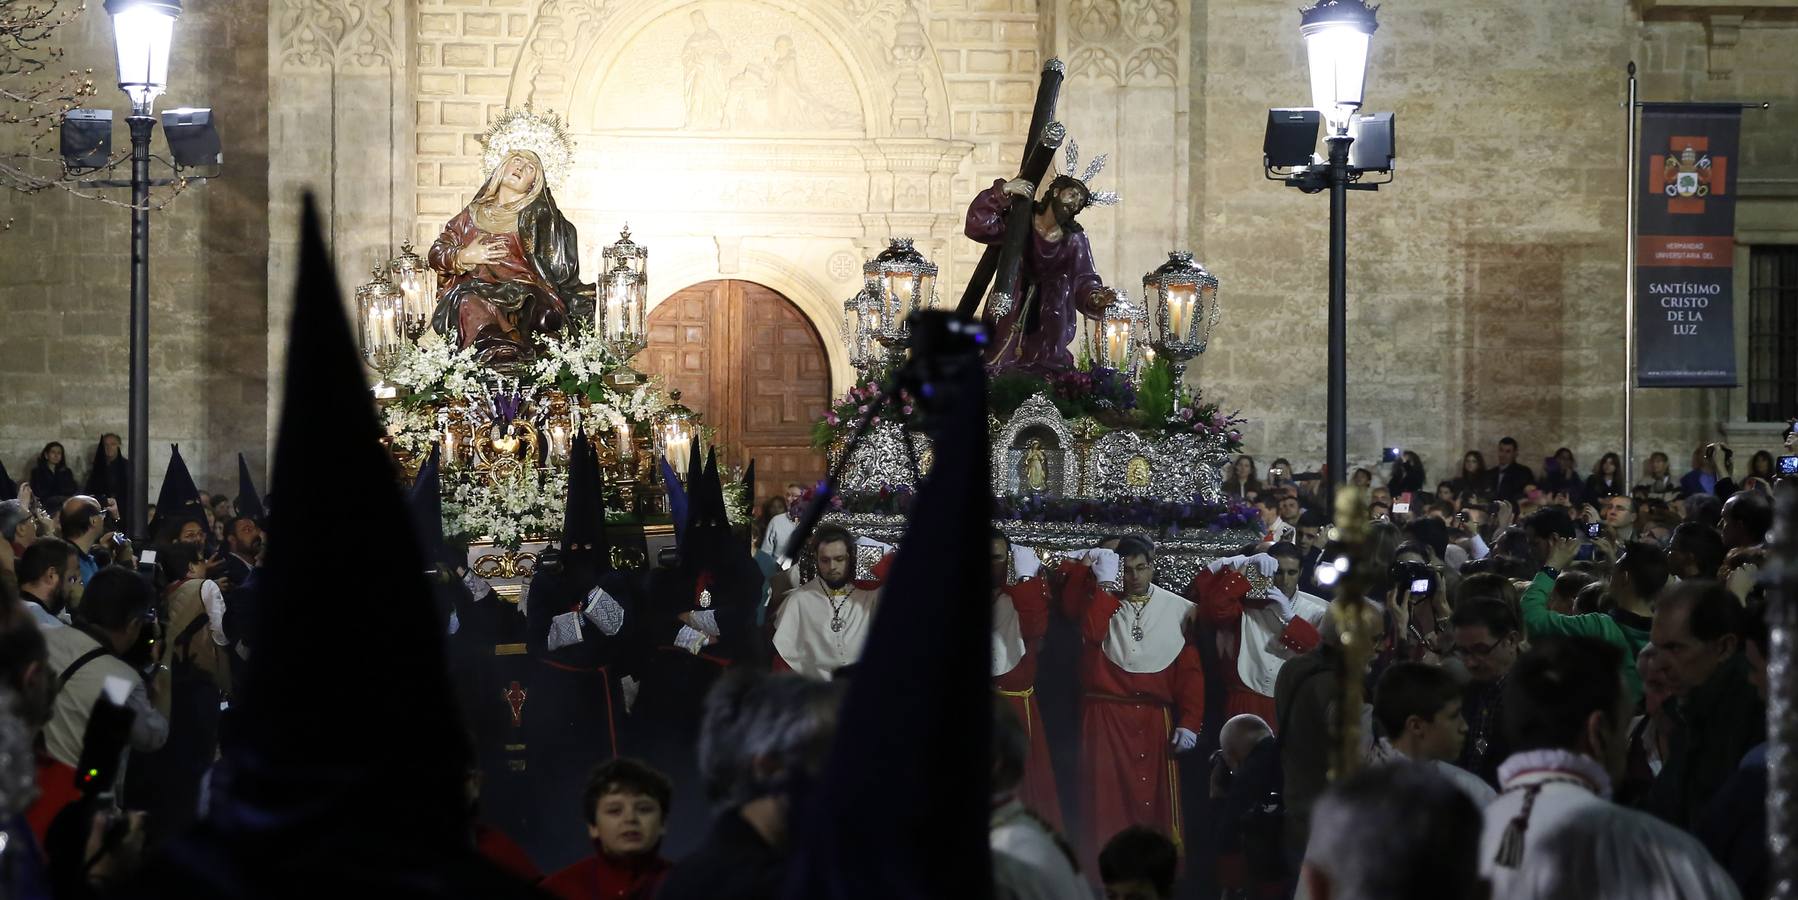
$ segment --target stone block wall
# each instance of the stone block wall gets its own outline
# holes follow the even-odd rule
[[[1643,61],[1645,99],[1710,99],[1747,93],[1791,106],[1798,83],[1791,58],[1770,48],[1798,36],[1791,18],[1771,17],[1742,29],[1734,82],[1719,83],[1704,68],[1704,31],[1681,20],[1641,22],[1636,9],[1585,1],[1535,9],[1522,30],[1514,12],[1451,0],[1382,8],[1368,75],[1368,110],[1396,110],[1398,171],[1391,186],[1348,196],[1349,408],[1351,465],[1369,465],[1383,446],[1402,445],[1422,452],[1432,478],[1451,475],[1463,448],[1482,449],[1490,461],[1499,438],[1509,433],[1522,443],[1521,460],[1536,466],[1559,445],[1573,448],[1583,469],[1623,444],[1624,71],[1631,57]],[[1260,147],[1267,107],[1309,105],[1304,54],[1293,9],[1273,5],[1209,2],[1194,7],[1192,222],[1201,257],[1223,278],[1224,320],[1198,371],[1207,394],[1253,419],[1247,444],[1262,462],[1283,454],[1303,469],[1322,463],[1325,440],[1328,200],[1262,180]],[[1635,456],[1665,449],[1680,469],[1695,443],[1716,438],[1734,400],[1723,390],[1637,391]],[[1792,179],[1790,119],[1750,116],[1744,126],[1744,178]]]
[[[1755,246],[1798,243],[1798,57],[1798,15],[1773,3],[1716,9],[1675,0],[1574,0],[1529,16],[1461,0],[1417,0],[1383,10],[1368,81],[1368,108],[1398,112],[1398,176],[1379,192],[1350,195],[1351,456],[1364,463],[1392,443],[1421,450],[1433,474],[1447,474],[1460,450],[1517,436],[1527,463],[1567,443],[1585,465],[1623,442],[1623,64],[1638,60],[1645,99],[1770,99],[1743,119],[1737,322],[1745,322],[1746,261]],[[943,297],[953,300],[978,249],[958,235],[971,194],[1016,171],[1041,61],[1058,54],[1070,65],[1060,113],[1088,153],[1114,154],[1100,187],[1122,191],[1126,206],[1085,216],[1102,272],[1130,291],[1166,250],[1187,245],[1223,279],[1224,320],[1192,378],[1212,398],[1251,417],[1249,450],[1314,466],[1323,456],[1327,202],[1263,180],[1259,150],[1266,108],[1307,103],[1304,56],[1290,5],[1202,0],[1171,5],[1144,0],[765,1],[782,15],[853,24],[836,45],[868,98],[863,201],[800,221],[760,210],[713,212],[702,228],[716,240],[660,239],[651,288],[660,297],[696,280],[773,273],[833,341],[831,315],[861,259],[889,233],[912,233],[943,266]],[[406,235],[426,244],[480,181],[478,136],[500,108],[572,90],[576,52],[629,37],[606,31],[662,9],[628,0],[279,0],[190,7],[177,27],[171,92],[161,105],[210,105],[218,111],[228,162],[225,178],[192,189],[154,217],[153,472],[179,440],[203,484],[226,486],[239,449],[261,473],[284,365],[300,192],[317,195],[347,291]],[[0,297],[0,454],[17,476],[45,439],[61,439],[80,457],[100,431],[125,431],[127,216],[122,208],[52,193],[0,196],[0,258],[9,269]],[[1743,390],[1638,391],[1636,455],[1663,448],[1679,461],[1694,443],[1726,433],[1748,452],[1773,436],[1746,423]],[[68,61],[111,81],[110,24],[96,5],[66,34]],[[811,140],[797,179],[835,178],[845,169],[826,140]],[[611,220],[583,223],[589,251],[610,239]],[[107,87],[95,103],[122,110],[123,99]],[[897,39],[909,20],[922,36]]]
[[[269,12],[263,3],[190,4],[175,26],[169,90],[156,107],[211,106],[226,156],[223,178],[189,188],[151,218],[151,497],[156,496],[171,444],[178,441],[199,485],[235,492],[237,452],[244,452],[259,478],[265,472],[267,281],[265,262],[269,240],[267,51],[264,42]],[[100,432],[128,432],[130,218],[128,188],[88,190],[117,204],[50,190],[30,196],[0,191],[0,220],[12,222],[0,239],[0,399],[0,458],[14,477],[23,480],[45,441],[63,441],[81,478]],[[127,101],[117,89],[111,24],[99,3],[93,3],[57,37],[67,55],[52,66],[92,70],[100,93],[86,105],[114,110],[113,151],[128,153]],[[152,153],[169,158],[159,125]],[[166,178],[167,168],[156,164],[152,174]],[[129,178],[128,163],[114,177]]]

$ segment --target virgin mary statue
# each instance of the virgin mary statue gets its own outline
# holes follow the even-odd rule
[[[576,298],[593,296],[593,286],[579,283],[577,230],[560,212],[549,188],[541,159],[530,150],[512,150],[505,155],[466,208],[448,223],[429,251],[429,263],[442,275],[432,325],[438,333],[454,337],[458,347],[475,347],[483,364],[505,366],[534,358],[532,336],[561,329]]]

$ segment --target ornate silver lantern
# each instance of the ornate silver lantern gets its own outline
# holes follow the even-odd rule
[[[632,241],[627,224],[622,230],[619,241],[601,250],[606,267],[597,289],[595,327],[606,346],[622,359],[628,360],[647,345],[647,279],[646,272],[647,248]]]
[[[1086,336],[1085,344],[1087,355],[1094,367],[1104,367],[1133,375],[1142,362],[1142,353],[1145,348],[1148,326],[1146,313],[1141,306],[1131,301],[1120,291],[1116,291],[1116,298],[1106,306],[1102,316],[1096,319],[1083,317],[1082,321]]]
[[[1217,299],[1219,280],[1194,259],[1190,251],[1173,251],[1161,266],[1143,277],[1143,294],[1154,328],[1152,347],[1170,361],[1177,391],[1182,383],[1187,363],[1206,350],[1209,337],[1220,315]]]
[[[405,336],[411,340],[416,340],[428,326],[435,309],[438,281],[437,272],[415,252],[413,244],[407,241],[402,243],[400,255],[389,261],[388,272],[392,285],[403,297]]]
[[[687,478],[691,447],[697,436],[697,417],[693,411],[679,402],[681,391],[670,391],[671,403],[657,422],[656,448],[680,478]]]
[[[880,299],[867,284],[843,303],[843,340],[851,365],[859,372],[865,373],[885,358],[886,352],[880,342],[882,322]]]
[[[384,374],[391,370],[408,338],[405,329],[405,303],[403,295],[388,281],[383,264],[377,264],[371,271],[371,281],[358,287],[355,292],[358,327],[363,356],[370,367]]]
[[[888,247],[864,265],[864,279],[866,288],[878,301],[880,322],[877,340],[895,354],[909,343],[908,315],[917,310],[935,306],[935,285],[938,267],[920,254],[914,247],[911,238],[891,238]]]

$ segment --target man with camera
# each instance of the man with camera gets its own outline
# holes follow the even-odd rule
[[[65,500],[60,513],[59,530],[63,540],[74,546],[80,566],[80,582],[85,585],[98,570],[99,565],[89,552],[106,530],[106,511],[94,497],[78,495]]]
[[[125,705],[134,714],[129,744],[132,749],[146,752],[161,749],[168,736],[169,667],[160,663],[161,641],[156,641],[142,672],[124,657],[141,655],[146,630],[154,630],[154,589],[144,577],[125,569],[111,568],[98,572],[87,587],[71,627],[47,630],[45,635],[50,651],[50,664],[61,686],[45,734],[45,745],[52,759],[71,770],[81,758],[89,717],[109,677],[128,680],[132,687]]]

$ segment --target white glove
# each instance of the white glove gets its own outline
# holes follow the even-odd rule
[[[462,583],[475,601],[480,601],[492,592],[491,584],[485,579],[477,575],[471,570],[466,570],[462,577]]]
[[[625,611],[621,604],[601,588],[595,588],[587,595],[587,603],[582,614],[608,637],[617,635],[621,629],[624,621]]]
[[[1183,753],[1191,750],[1196,746],[1198,738],[1195,732],[1182,727],[1174,730],[1170,744],[1176,753]]]
[[[1118,581],[1121,566],[1116,552],[1100,548],[1081,551],[1075,551],[1072,555],[1088,565],[1094,573],[1096,580],[1101,584]]]
[[[1245,557],[1239,555],[1219,558],[1206,565],[1207,570],[1214,574],[1219,572],[1226,568],[1240,568]]]
[[[721,633],[715,619],[716,610],[709,609],[688,612],[687,620],[692,626],[712,639],[720,637]]]
[[[555,616],[552,620],[547,638],[547,648],[552,651],[581,642],[584,638],[581,628],[581,618],[579,614],[572,611]]]
[[[635,677],[627,675],[620,678],[620,685],[626,715],[630,714],[641,688],[641,684]]]
[[[1034,549],[1020,544],[1012,544],[1012,564],[1019,579],[1028,579],[1039,574],[1043,566],[1040,558]]]
[[[448,622],[448,635],[455,635],[459,630],[459,615],[452,609]]]
[[[705,634],[687,625],[683,625],[674,640],[674,645],[697,656],[710,640]]]

